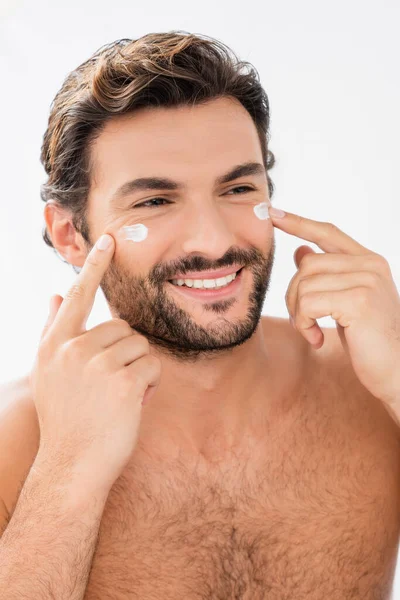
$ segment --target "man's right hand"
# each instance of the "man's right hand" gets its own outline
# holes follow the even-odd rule
[[[147,401],[155,392],[160,378],[161,364],[158,358],[150,354],[150,347],[147,339],[133,330],[126,321],[116,318],[101,324],[87,331],[85,325],[92,309],[97,290],[114,253],[116,241],[110,236],[111,244],[106,250],[99,250],[95,245],[89,254],[82,269],[64,299],[58,295],[52,297],[52,308],[41,339],[30,378],[31,387],[40,425],[40,452],[46,459],[71,469],[74,473],[96,479],[95,484],[111,487],[129,461],[136,444],[140,422],[143,398]]]

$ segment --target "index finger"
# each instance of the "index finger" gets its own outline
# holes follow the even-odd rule
[[[300,238],[316,244],[325,252],[342,253],[356,255],[365,254],[372,251],[363,246],[332,223],[315,221],[293,213],[286,212],[284,218],[277,218],[270,212],[274,226]]]
[[[85,331],[86,323],[92,309],[96,293],[105,272],[108,267],[113,256],[115,247],[114,239],[110,234],[105,234],[100,237],[90,251],[80,272],[77,276],[73,284],[66,294],[52,325],[48,337],[55,338],[61,342],[79,335]],[[105,248],[101,249],[101,242],[108,239],[111,243]]]

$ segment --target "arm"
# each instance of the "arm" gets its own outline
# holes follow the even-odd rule
[[[85,593],[103,511],[109,491],[88,485],[87,479],[72,474],[70,470],[55,465],[55,461],[47,461],[39,452],[26,480],[11,519],[0,541],[0,600],[34,599],[49,600],[59,599],[82,600]]]

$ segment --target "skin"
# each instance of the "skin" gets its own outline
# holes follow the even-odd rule
[[[252,208],[261,202],[269,202],[266,174],[246,176],[216,188],[215,179],[238,164],[251,161],[262,163],[262,154],[255,126],[246,110],[233,98],[220,98],[201,106],[166,109],[144,109],[132,115],[117,118],[108,124],[96,142],[92,155],[94,166],[88,204],[88,218],[92,244],[105,232],[115,238],[115,253],[101,285],[113,316],[122,318],[149,339],[152,351],[162,362],[161,379],[155,395],[143,411],[141,426],[142,443],[150,448],[157,447],[165,459],[179,447],[189,453],[216,456],[240,445],[272,411],[278,420],[280,400],[301,378],[301,360],[282,378],[281,356],[275,351],[277,339],[266,339],[260,323],[261,311],[270,281],[275,247],[272,220],[258,220]],[[167,281],[183,268],[202,271],[236,263],[245,264],[242,285],[235,298],[217,303],[196,302],[179,295]],[[46,204],[45,218],[54,246],[69,263],[82,267],[90,248],[72,226],[70,214],[51,204]],[[109,201],[115,190],[129,179],[159,174],[184,183],[185,191],[150,190],[133,194],[114,205]],[[143,222],[149,229],[148,239],[138,244],[125,240],[122,227]],[[156,197],[166,198],[173,203],[137,208],[131,207]],[[227,192],[243,184],[255,189],[249,193]],[[155,323],[154,314],[162,315]]]
[[[398,357],[381,315],[396,323],[399,302],[384,261],[329,224],[319,223],[288,213],[283,221],[258,221],[251,208],[268,197],[266,178],[246,177],[216,189],[213,180],[239,162],[262,161],[254,126],[240,106],[221,99],[206,106],[138,114],[125,121],[112,122],[95,147],[95,176],[89,200],[92,243],[105,231],[116,241],[101,283],[112,314],[147,335],[163,367],[158,389],[141,411],[140,450],[110,493],[87,591],[90,597],[135,585],[144,598],[144,590],[177,585],[176,598],[188,582],[194,588],[202,573],[209,589],[223,588],[219,596],[226,597],[227,586],[252,578],[280,595],[301,585],[305,595],[320,597],[322,588],[356,597],[387,597],[393,576],[399,525],[399,430],[383,411],[380,401],[368,393],[375,381],[384,381],[375,359],[386,351]],[[166,281],[179,267],[211,269],[239,258],[246,262],[245,277],[233,301],[201,306],[176,294]],[[294,253],[297,271],[288,288],[286,302],[296,330],[283,320],[259,316],[269,285],[274,253],[274,227],[317,244],[327,253],[312,257],[312,249],[303,246]],[[12,430],[3,420],[3,455],[19,456],[19,465],[8,463],[10,483],[4,503],[11,515],[16,502],[16,473],[25,473],[39,442],[39,428],[33,410],[18,410],[19,425]],[[109,209],[112,192],[129,178],[157,174],[183,180],[187,187],[184,194],[169,194],[162,190],[136,196],[135,203],[155,197],[171,197],[172,206],[135,212],[130,200],[118,211]],[[58,251],[71,263],[83,267],[89,247],[74,230],[68,214],[48,204],[45,215],[49,231]],[[121,226],[144,222],[150,231],[148,242],[135,245],[120,236]],[[81,279],[91,304],[102,275],[87,262]],[[59,306],[58,322],[65,334],[72,327],[68,312],[77,300],[76,296]],[[327,314],[337,315],[337,329],[320,329],[315,319]],[[245,183],[258,188],[253,194],[234,197],[225,193]],[[75,309],[88,315],[82,296]],[[389,398],[400,389],[396,385],[385,390]],[[183,563],[185,577],[174,577]],[[173,460],[178,453],[181,463],[176,470]],[[55,317],[54,302],[47,326]],[[155,327],[154,312],[161,316]],[[356,372],[349,368],[349,357]]]
[[[298,247],[294,258],[298,270],[288,286],[286,302],[292,323],[310,344],[319,349],[324,343],[324,335],[315,319],[329,315],[334,319],[343,349],[350,359],[355,373],[362,385],[375,397],[380,399],[398,427],[400,426],[400,297],[388,262],[384,257],[360,244],[333,224],[315,221],[288,212],[278,219],[272,216],[275,225],[288,233],[316,243],[325,252],[317,253],[307,246]],[[276,209],[269,209],[271,214]]]

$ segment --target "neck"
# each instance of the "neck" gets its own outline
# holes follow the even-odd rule
[[[239,447],[251,432],[255,432],[260,429],[266,418],[266,407],[270,412],[282,386],[276,366],[275,353],[272,349],[276,340],[272,339],[270,346],[261,320],[252,337],[243,344],[211,359],[200,359],[191,365],[162,355],[156,348],[153,353],[158,356],[162,365],[160,382],[149,403],[143,406],[141,421],[141,442],[149,449],[160,453],[175,453],[177,449],[197,455],[211,453],[217,449],[221,451]]]

